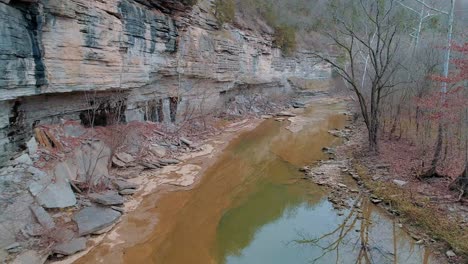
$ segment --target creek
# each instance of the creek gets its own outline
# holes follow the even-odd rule
[[[190,190],[174,191],[158,197],[150,195],[146,197],[142,207],[131,213],[121,236],[134,242],[120,251],[122,263],[160,263],[169,264],[192,263],[246,264],[266,263],[270,264],[283,263],[435,263],[429,250],[415,242],[388,214],[363,198],[360,202],[361,218],[355,210],[336,211],[328,200],[326,189],[304,179],[298,168],[328,158],[322,151],[322,147],[340,144],[340,139],[329,134],[328,130],[346,126],[346,116],[341,114],[345,109],[342,103],[331,104],[317,101],[300,116],[307,118],[300,131],[293,133],[286,128],[290,122],[279,122],[273,119],[266,120],[253,130],[241,134],[233,140],[212,165],[205,171],[199,184]],[[95,258],[113,259],[116,248],[98,248],[82,259],[82,263],[92,263]],[[155,227],[148,229],[142,229],[145,225]]]

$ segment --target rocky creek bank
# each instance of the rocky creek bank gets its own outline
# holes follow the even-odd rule
[[[9,263],[43,263],[47,261],[60,261],[71,262],[77,258],[77,253],[84,254],[101,241],[103,237],[115,228],[123,215],[135,209],[142,200],[144,196],[166,186],[174,188],[190,188],[196,181],[203,167],[187,162],[198,157],[212,157],[217,146],[212,139],[227,134],[235,135],[240,130],[253,127],[262,119],[275,118],[279,121],[295,116],[294,112],[302,109],[307,103],[292,98],[280,101],[262,102],[247,107],[241,102],[235,102],[219,117],[207,117],[203,120],[192,120],[176,125],[148,122],[133,122],[105,127],[84,127],[79,122],[63,120],[59,125],[42,125],[35,128],[33,137],[28,141],[26,149],[9,161],[6,166],[0,169],[1,206],[0,219],[0,260]]]
[[[363,199],[369,200],[373,204],[387,211],[395,219],[398,227],[403,229],[420,245],[425,245],[431,247],[440,263],[467,263],[467,252],[465,247],[467,239],[468,208],[461,203],[452,202],[448,203],[447,200],[456,200],[456,193],[429,192],[418,191],[417,186],[430,184],[395,173],[394,165],[390,163],[382,156],[373,156],[366,152],[366,133],[364,124],[356,120],[356,116],[351,110],[344,115],[349,115],[349,125],[341,130],[329,130],[330,134],[343,140],[338,146],[325,147],[322,151],[328,155],[328,160],[322,160],[315,164],[302,168],[305,180],[311,180],[317,184],[323,186],[329,190],[328,199],[342,216],[344,209],[355,210],[360,220],[364,218],[361,206]],[[425,186],[427,191],[430,186]]]

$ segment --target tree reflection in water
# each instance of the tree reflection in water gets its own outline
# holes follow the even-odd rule
[[[379,230],[375,230],[371,233],[374,226],[372,220],[372,210],[376,208],[371,204],[369,200],[361,196],[355,200],[352,207],[337,228],[328,233],[312,239],[304,234],[299,234],[300,238],[293,242],[299,245],[309,245],[321,249],[321,255],[310,261],[313,263],[330,263],[330,259],[335,255],[335,263],[354,263],[358,264],[385,263],[409,263],[410,258],[414,257],[415,244],[407,245],[399,245],[399,239],[398,228],[394,220],[391,232],[391,241],[384,241],[385,236],[379,237]],[[425,250],[417,263],[425,264],[429,263],[430,256]],[[402,255],[404,259],[399,260],[399,251],[403,248],[406,252]],[[385,243],[393,243],[391,247],[384,247]]]

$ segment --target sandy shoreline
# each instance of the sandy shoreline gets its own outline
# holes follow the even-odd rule
[[[195,188],[201,180],[204,172],[208,168],[216,161],[216,156],[224,150],[234,138],[243,133],[255,129],[264,119],[258,119],[246,118],[241,121],[230,124],[223,131],[212,138],[199,143],[201,150],[194,152],[183,154],[177,158],[183,162],[178,164],[167,166],[159,170],[153,171],[144,171],[138,176],[126,181],[140,185],[140,187],[135,195],[124,204],[124,209],[125,213],[120,221],[114,225],[110,231],[101,235],[95,236],[89,239],[88,246],[86,250],[62,260],[51,261],[51,263],[61,264],[80,263],[80,259],[88,254],[98,246],[105,246],[110,249],[118,245],[126,242],[123,237],[119,234],[119,228],[121,228],[125,218],[139,207],[146,197],[151,194],[160,197],[167,192],[189,190]],[[156,226],[157,221],[153,222]]]

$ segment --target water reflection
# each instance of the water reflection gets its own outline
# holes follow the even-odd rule
[[[404,231],[399,228],[393,221],[381,215],[378,209],[366,200],[361,198],[355,202],[361,204],[361,209],[355,208],[346,211],[343,216],[339,216],[328,201],[324,199],[317,202],[305,203],[290,208],[286,208],[283,215],[274,221],[264,225],[255,231],[252,239],[242,248],[242,244],[235,244],[240,247],[226,247],[219,262],[232,264],[251,263],[267,263],[272,264],[279,263],[377,263],[381,264],[394,263],[414,264],[419,263],[425,264],[430,262],[430,253],[423,247],[415,244]],[[223,221],[217,233],[222,236],[227,229]],[[234,220],[231,216],[227,214],[227,218]]]
[[[311,247],[320,249],[321,254],[311,260],[312,263],[417,263],[421,263],[425,264],[430,263],[430,253],[424,247],[416,245],[409,239],[407,234],[398,227],[395,222],[381,216],[377,210],[380,210],[372,205],[367,199],[359,198],[354,202],[361,205],[361,210],[355,207],[351,210],[349,210],[337,227],[322,235],[311,239],[303,234],[298,235],[303,238],[293,241],[299,245],[307,245]],[[330,261],[334,258],[333,262]]]

